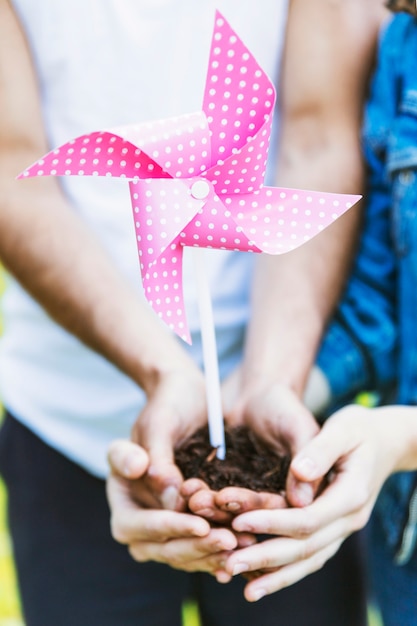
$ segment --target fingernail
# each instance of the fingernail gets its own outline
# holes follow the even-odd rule
[[[127,478],[135,474],[135,470],[137,465],[138,459],[137,455],[134,453],[130,453],[127,457],[123,468],[124,474]]]
[[[239,511],[241,507],[239,503],[237,502],[230,502],[226,504],[226,506],[227,510],[231,512],[235,512]]]
[[[198,515],[205,518],[212,518],[214,515],[214,513],[212,509],[205,508],[207,509],[201,509],[194,511],[196,515]]]
[[[262,513],[261,516],[261,520],[259,520],[259,516],[257,511],[252,511],[248,513],[244,513],[233,518],[232,525],[233,529],[238,532],[256,533],[256,528],[257,524],[262,523]]]
[[[248,571],[249,567],[248,564],[244,563],[238,563],[236,564],[235,564],[232,571],[232,575],[235,576],[242,573],[243,572]]]
[[[251,601],[257,601],[259,600],[266,595],[267,591],[265,589],[261,588],[257,588],[251,592]]]
[[[299,499],[300,504],[305,506],[311,504],[314,499],[314,491],[313,486],[309,483],[303,483],[301,482],[297,484],[296,490],[296,494],[298,501]]]
[[[168,486],[165,490],[161,495],[161,502],[164,509],[170,510],[174,510],[177,502],[178,496],[178,489],[173,486]]]

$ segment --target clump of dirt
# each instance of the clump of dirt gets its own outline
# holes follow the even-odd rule
[[[204,427],[198,430],[183,443],[175,452],[176,463],[183,473],[184,478],[200,478],[213,490],[217,491],[229,486],[243,487],[258,492],[264,491],[275,493],[284,493],[286,479],[291,459],[289,455],[279,456],[258,439],[248,428],[242,427],[226,429],[225,433],[226,449],[226,457],[223,461],[216,457],[216,449],[210,446],[208,428]]]

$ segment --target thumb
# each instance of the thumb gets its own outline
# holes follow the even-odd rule
[[[149,460],[147,453],[142,447],[128,440],[115,440],[109,446],[107,458],[112,473],[128,479],[136,479],[141,477],[146,471],[148,466]]]
[[[312,439],[295,455],[290,465],[287,481],[287,498],[292,506],[306,506],[311,504],[325,480],[328,473],[336,463],[342,455],[346,454],[346,433],[334,427],[330,419],[317,435]]]
[[[173,448],[172,443],[168,438],[162,437],[154,440],[148,451],[150,460],[147,476],[147,480],[149,487],[159,499],[164,509],[174,510],[180,506],[181,502],[179,496],[180,488],[183,482],[183,477],[178,467],[175,463]]]

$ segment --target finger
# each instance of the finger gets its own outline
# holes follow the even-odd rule
[[[129,550],[134,559],[138,561],[155,561],[168,564],[173,567],[190,571],[194,571],[196,562],[199,562],[199,570],[213,572],[224,568],[225,555],[235,548],[237,543],[233,534],[224,529],[213,529],[209,535],[203,538],[179,539],[170,540],[162,544],[153,542],[134,542],[129,546]]]
[[[215,500],[216,492],[215,492],[206,488],[195,492],[188,500],[188,507],[192,512],[213,522],[220,524],[229,524],[232,517],[228,512],[223,511],[217,507]]]
[[[229,583],[232,579],[232,577],[223,570],[220,569],[218,570],[213,571],[213,575],[215,576],[218,583],[222,584]]]
[[[209,534],[210,527],[207,521],[194,515],[162,510],[150,510],[128,507],[115,509],[112,519],[112,534],[119,543],[127,544],[137,541],[164,542],[171,539],[194,537],[203,537]]]
[[[185,499],[188,509],[194,513],[216,523],[223,523],[228,525],[230,521],[230,515],[225,513],[217,508],[214,499],[215,493],[208,486],[203,480],[196,479],[189,479],[184,482],[180,490],[180,495]]]
[[[248,511],[259,509],[279,509],[287,507],[286,499],[282,494],[278,494],[267,492],[255,492],[249,489],[233,487],[227,487],[216,493],[214,498],[216,506],[220,509],[236,515]]]
[[[201,490],[209,489],[208,485],[202,480],[198,478],[191,478],[186,480],[185,480],[181,487],[180,492],[181,496],[187,499],[191,497],[194,493]]]
[[[319,491],[326,484],[326,477],[332,468],[355,448],[357,442],[354,429],[348,427],[344,428],[340,421],[340,411],[338,417],[328,420],[318,435],[309,442],[294,458],[291,463],[287,479],[287,498],[292,506],[305,506],[310,504]]]
[[[313,535],[302,539],[297,539],[282,537],[266,540],[253,545],[245,549],[238,550],[232,553],[226,564],[226,571],[232,575],[260,571],[273,570],[299,561],[303,561],[322,551],[329,545],[337,542],[341,543],[353,530],[353,515],[351,518],[339,519],[332,524],[320,530]]]
[[[173,568],[189,572],[193,572],[198,571],[213,574],[224,572],[227,577],[227,581],[231,579],[230,575],[226,573],[223,568],[227,552],[215,552],[217,553],[194,558],[194,549],[186,545],[184,540],[172,540],[176,543],[170,542],[165,544],[146,542],[139,542],[129,546],[129,552],[134,559],[139,562],[146,562],[151,561],[166,564]]]
[[[120,475],[126,478],[138,478],[144,474],[148,466],[149,460],[148,456],[144,449],[139,445],[128,440],[115,440],[110,445],[108,451],[108,461],[112,472]]]
[[[335,479],[311,505],[301,508],[290,508],[279,510],[261,510],[248,512],[236,517],[232,522],[232,528],[238,532],[248,532],[256,534],[268,534],[302,538],[310,536],[338,519],[344,518],[366,506],[372,495],[367,489],[357,490],[363,479],[360,470],[362,466],[358,465],[358,467],[348,472],[337,474]]]
[[[171,510],[180,509],[182,505],[180,494],[180,490],[183,480],[182,475],[178,467],[166,457],[165,459],[159,457],[155,457],[153,450],[149,450],[150,462],[146,478],[148,489],[158,497],[163,508]]]
[[[257,544],[257,539],[255,535],[248,533],[234,533],[237,541],[237,548],[241,549]]]
[[[137,509],[137,505],[132,498],[129,487],[129,481],[118,476],[111,474],[106,482],[106,493],[108,501],[112,514],[112,515],[117,511],[125,510],[127,515],[129,511]]]
[[[355,432],[347,423],[345,428],[341,422],[340,411],[337,417],[330,418],[324,425],[320,432],[299,451],[292,460],[290,468],[295,477],[301,481],[306,481],[311,482],[315,480],[322,479],[337,462],[342,457],[346,456],[357,444]]]
[[[306,560],[297,562],[281,568],[276,571],[257,578],[246,585],[244,592],[245,599],[250,602],[254,602],[265,596],[280,590],[297,582],[312,573],[321,569],[326,562],[336,553],[340,546],[340,542],[335,542]]]
[[[298,480],[290,468],[286,480],[286,494],[289,504],[294,507],[304,507],[310,505],[314,500],[321,487],[321,485],[325,483],[325,477],[321,480],[317,480],[310,482],[306,482]]]
[[[227,560],[225,567],[226,571],[233,576],[266,570],[274,569],[301,560],[305,557],[304,546],[304,541],[286,538],[276,538],[260,542],[247,548],[239,550],[231,554]]]
[[[120,476],[119,474],[111,473],[106,482],[106,493],[108,501],[112,514],[112,518],[122,512],[125,516],[131,511],[136,511],[140,508],[144,507],[149,508],[160,509],[160,502],[146,489],[144,480],[140,478],[134,479],[127,479]]]
[[[133,428],[134,436],[139,438],[140,443],[144,446],[148,453],[149,459],[148,471],[145,477],[145,482],[148,490],[156,497],[163,508],[171,510],[181,510],[183,507],[183,502],[178,493],[183,482],[183,478],[179,469],[175,463],[172,436],[169,429],[162,429],[159,427],[160,421],[155,419],[156,424],[151,421],[146,422],[140,430]]]

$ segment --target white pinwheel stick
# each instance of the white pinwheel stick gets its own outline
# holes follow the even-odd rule
[[[192,248],[196,279],[202,343],[208,413],[208,422],[210,443],[216,450],[216,457],[224,461],[226,452],[224,424],[221,395],[220,381],[212,304],[209,283],[205,266],[206,249],[202,248]]]

